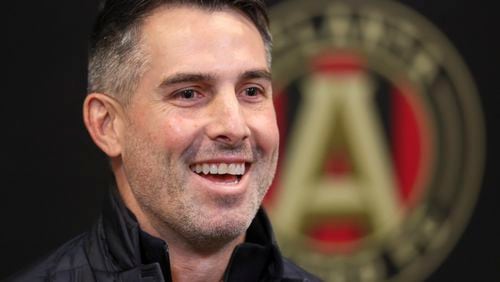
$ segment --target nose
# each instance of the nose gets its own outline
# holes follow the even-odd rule
[[[210,121],[206,128],[206,135],[212,140],[232,146],[237,146],[250,136],[250,130],[247,123],[247,119],[245,115],[244,110],[237,97],[234,90],[228,90],[217,93],[211,102],[209,114],[210,114]]]

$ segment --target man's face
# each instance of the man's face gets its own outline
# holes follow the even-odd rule
[[[123,169],[130,187],[140,207],[158,231],[169,233],[197,244],[213,241],[233,239],[245,232],[254,216],[273,178],[276,166],[279,138],[272,98],[271,84],[263,41],[255,26],[247,18],[235,11],[227,10],[213,12],[190,7],[171,7],[158,10],[146,19],[142,31],[142,47],[149,57],[149,69],[140,79],[138,88],[126,110],[127,120],[122,150]]]

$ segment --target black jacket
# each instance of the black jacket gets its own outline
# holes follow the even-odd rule
[[[151,236],[141,230],[135,218],[124,205],[113,188],[110,197],[105,205],[103,213],[94,226],[92,230],[73,239],[60,247],[50,255],[27,270],[10,278],[6,281],[86,281],[135,281],[171,281],[168,254],[168,246],[161,240]],[[259,211],[247,232],[246,241],[235,248],[224,276],[224,281],[321,281],[282,257],[274,239],[270,224],[263,210]]]

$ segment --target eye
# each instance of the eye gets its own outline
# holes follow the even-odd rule
[[[194,99],[196,96],[196,91],[192,89],[185,89],[187,90],[182,90],[175,95],[182,99],[187,99],[185,100]]]
[[[171,97],[176,100],[180,100],[189,101],[197,100],[203,97],[203,92],[198,89],[194,88],[184,88],[186,89],[181,89],[173,93]]]
[[[250,84],[250,85],[243,86],[243,87],[240,91],[240,99],[249,103],[259,103],[264,101],[268,98],[267,92],[265,88],[259,85],[254,84]]]
[[[256,87],[250,87],[245,89],[245,93],[247,96],[251,96],[252,97],[257,96],[260,92],[261,90]]]
[[[259,97],[263,98],[266,96],[266,92],[265,89],[258,86],[249,86],[251,87],[244,88],[244,89],[242,94],[247,97],[254,99],[259,98]]]
[[[171,93],[168,97],[168,101],[173,104],[182,107],[188,107],[196,105],[206,100],[206,93],[201,89],[195,87],[193,88],[187,88],[179,89]]]

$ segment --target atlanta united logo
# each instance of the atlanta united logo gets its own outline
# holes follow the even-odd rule
[[[265,203],[275,225],[279,242],[285,253],[302,266],[328,281],[407,281],[422,280],[442,262],[459,237],[473,208],[481,180],[484,154],[483,126],[477,92],[468,71],[455,50],[438,30],[416,13],[394,2],[382,1],[316,1],[285,1],[271,9],[272,29],[275,43],[273,57],[274,93],[282,139],[278,175]]]

